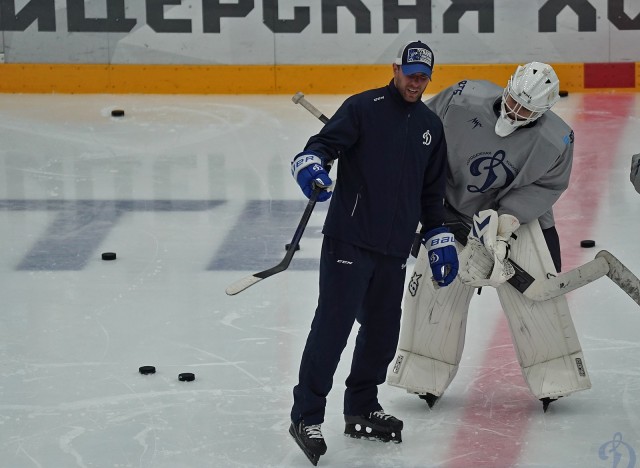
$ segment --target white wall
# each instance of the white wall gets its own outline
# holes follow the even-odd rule
[[[549,62],[640,62],[640,0],[395,0],[392,11],[385,13],[383,0],[188,0],[0,0],[0,28],[3,32],[5,60],[10,63],[214,64],[362,64],[387,63],[403,43],[417,37],[429,43],[436,53],[436,63],[514,63],[534,59]],[[458,21],[455,17],[456,6],[478,7],[479,11],[467,11]],[[411,8],[416,19],[394,20],[393,13],[409,12]],[[580,15],[569,7],[569,3],[575,6]],[[329,32],[334,24],[338,32]]]

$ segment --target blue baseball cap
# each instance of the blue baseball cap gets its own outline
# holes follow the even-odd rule
[[[401,66],[404,75],[411,75],[421,73],[431,78],[434,61],[434,55],[432,50],[424,43],[420,41],[412,41],[401,48],[395,61],[396,64]]]

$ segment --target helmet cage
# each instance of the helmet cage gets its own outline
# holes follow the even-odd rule
[[[511,82],[510,78],[508,85],[504,90],[501,102],[501,116],[509,122],[513,126],[519,127],[520,126],[526,125],[538,119],[551,106],[537,106],[530,102],[525,104],[519,97],[512,92]],[[512,98],[514,102],[513,106],[509,106],[508,97]]]

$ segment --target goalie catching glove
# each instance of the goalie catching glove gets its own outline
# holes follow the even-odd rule
[[[333,183],[327,172],[323,166],[323,160],[317,153],[309,151],[304,151],[295,156],[291,164],[291,169],[292,175],[299,185],[307,198],[311,198],[315,187],[325,188],[318,194],[317,201],[322,202],[327,200],[332,196],[332,191],[328,190]]]
[[[423,243],[428,252],[429,261],[433,276],[433,281],[439,286],[447,286],[454,280],[458,272],[458,259],[454,236],[446,227],[440,227],[431,230],[426,233],[423,238]]]
[[[460,277],[463,283],[475,287],[491,286],[498,287],[509,279],[516,273],[508,259],[509,249],[509,241],[512,235],[519,227],[520,223],[514,216],[507,214],[498,215],[495,210],[485,210],[474,215],[472,228],[468,236],[467,244],[460,254]]]

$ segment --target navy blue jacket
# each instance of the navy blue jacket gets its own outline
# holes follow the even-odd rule
[[[444,218],[443,200],[446,180],[447,148],[442,123],[439,117],[420,101],[413,103],[405,102],[392,81],[387,86],[366,91],[348,98],[318,134],[310,138],[304,150],[318,153],[325,160],[338,159],[337,181],[323,229],[325,235],[386,255],[406,258],[409,254],[418,222],[427,230],[442,225]]]

